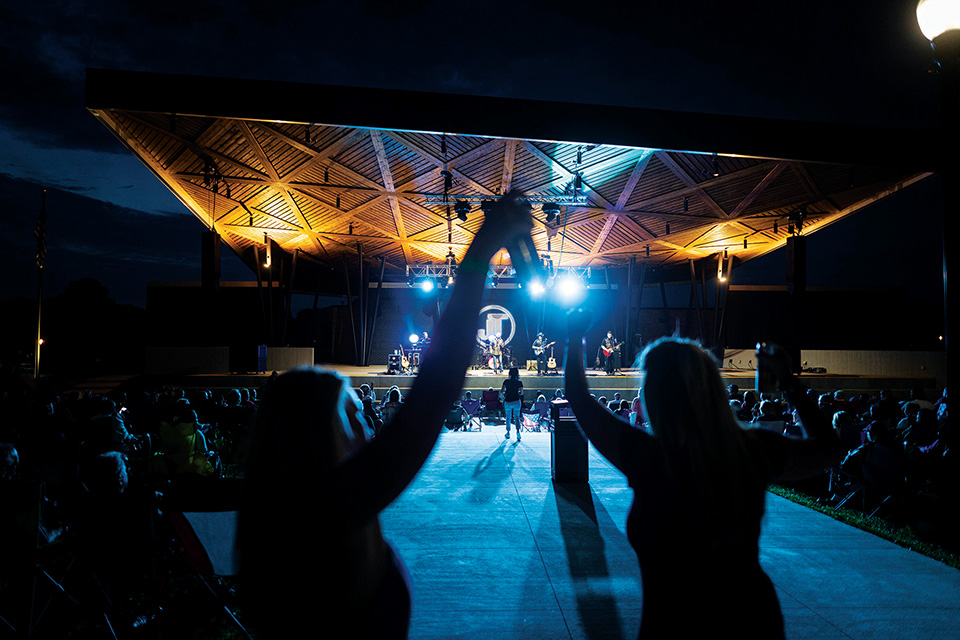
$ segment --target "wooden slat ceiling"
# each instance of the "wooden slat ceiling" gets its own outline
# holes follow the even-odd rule
[[[367,259],[384,258],[389,272],[400,273],[407,264],[443,261],[449,250],[461,259],[483,216],[476,204],[466,222],[448,218],[447,207],[425,203],[425,194],[443,194],[442,170],[453,172],[452,196],[499,195],[512,188],[541,196],[565,193],[579,171],[588,203],[583,206],[565,206],[557,220],[549,224],[538,206],[533,237],[539,250],[550,254],[556,266],[623,265],[633,258],[654,268],[686,265],[726,251],[741,263],[784,245],[788,231],[788,215],[802,207],[808,214],[802,232],[808,235],[931,174],[926,171],[689,152],[578,142],[551,142],[540,140],[348,126],[90,107],[92,111],[162,180],[207,228],[214,228],[238,255],[270,238],[288,252],[300,251],[325,264],[338,264],[341,254],[356,255],[359,242]],[[222,178],[216,190],[204,174],[214,166]]]

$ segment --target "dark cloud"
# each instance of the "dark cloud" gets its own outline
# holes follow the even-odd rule
[[[45,264],[45,296],[57,294],[70,282],[81,277],[89,277],[103,282],[117,302],[144,305],[147,283],[151,281],[194,281],[199,279],[200,233],[206,229],[193,215],[184,212],[158,215],[116,206],[59,189],[48,189],[46,201],[47,217],[47,258]],[[42,189],[36,185],[0,175],[0,267],[7,276],[0,303],[15,297],[36,297],[35,237],[33,231],[40,213]],[[223,254],[224,280],[248,280],[251,274],[228,249]]]
[[[800,7],[769,3],[659,3],[569,2],[455,3],[427,2],[238,2],[191,0],[144,3],[136,0],[60,1],[0,7],[0,63],[5,71],[5,90],[0,97],[0,119],[25,131],[37,145],[117,151],[120,146],[82,108],[85,67],[99,67],[471,93],[872,124],[925,126],[935,105],[936,86],[925,75],[931,56],[914,22],[912,3],[809,0]]]

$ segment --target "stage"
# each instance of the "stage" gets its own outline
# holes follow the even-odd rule
[[[832,392],[840,389],[854,393],[876,393],[883,389],[890,389],[896,397],[906,399],[911,389],[922,387],[930,393],[936,393],[936,379],[932,376],[893,376],[847,375],[824,373],[803,373],[800,377],[803,383],[819,392]],[[396,385],[403,392],[409,389],[416,378],[415,373],[398,375],[387,374],[387,364],[364,367],[335,364],[320,364],[350,378],[354,388],[366,383],[373,388],[378,398],[382,397],[390,387]],[[259,388],[266,384],[271,374],[201,374],[178,376],[168,382],[180,387],[218,389],[244,387]],[[639,386],[639,374],[637,369],[626,369],[620,374],[608,376],[601,370],[588,369],[587,373],[588,385],[594,394],[610,398],[618,391],[624,399],[633,399]],[[541,390],[549,399],[555,389],[564,389],[564,376],[558,371],[539,377],[534,370],[519,369],[527,396]],[[491,388],[499,389],[507,373],[497,374],[491,370],[470,368],[466,373],[463,390],[470,390],[476,398],[481,391]],[[755,389],[755,371],[746,369],[721,369],[721,374],[726,384],[737,384],[742,391]]]

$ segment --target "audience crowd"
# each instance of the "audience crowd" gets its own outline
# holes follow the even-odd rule
[[[8,563],[0,578],[0,615],[12,621],[28,610],[25,585],[44,549],[56,549],[96,568],[96,591],[115,606],[119,595],[142,594],[157,575],[157,534],[155,522],[164,509],[165,493],[188,493],[211,479],[239,478],[258,409],[258,389],[188,390],[169,387],[152,391],[43,393],[7,385],[0,396],[0,506],[5,515],[0,531],[0,543],[15,562]],[[942,509],[944,497],[956,495],[954,438],[949,427],[946,389],[937,400],[928,400],[920,389],[899,400],[888,390],[876,394],[835,392],[816,394],[817,405],[837,431],[848,452],[843,462],[801,488],[828,504],[859,508],[869,513],[882,506],[889,517],[920,520],[927,509]],[[745,427],[774,430],[790,435],[804,435],[791,407],[780,398],[729,387],[730,408]],[[405,401],[400,389],[394,386],[377,398],[375,390],[364,384],[356,392],[370,430],[376,435]],[[596,400],[610,411],[642,429],[645,422],[639,396],[630,400],[616,396]],[[563,399],[563,391],[535,390],[524,402],[524,412],[536,411],[536,404]],[[480,403],[467,391],[461,405],[474,408]],[[143,611],[131,611],[130,625],[143,620]]]

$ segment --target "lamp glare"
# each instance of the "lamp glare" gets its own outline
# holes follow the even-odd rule
[[[931,41],[948,31],[960,29],[960,0],[920,0],[917,5],[916,12],[918,24],[922,33]]]

